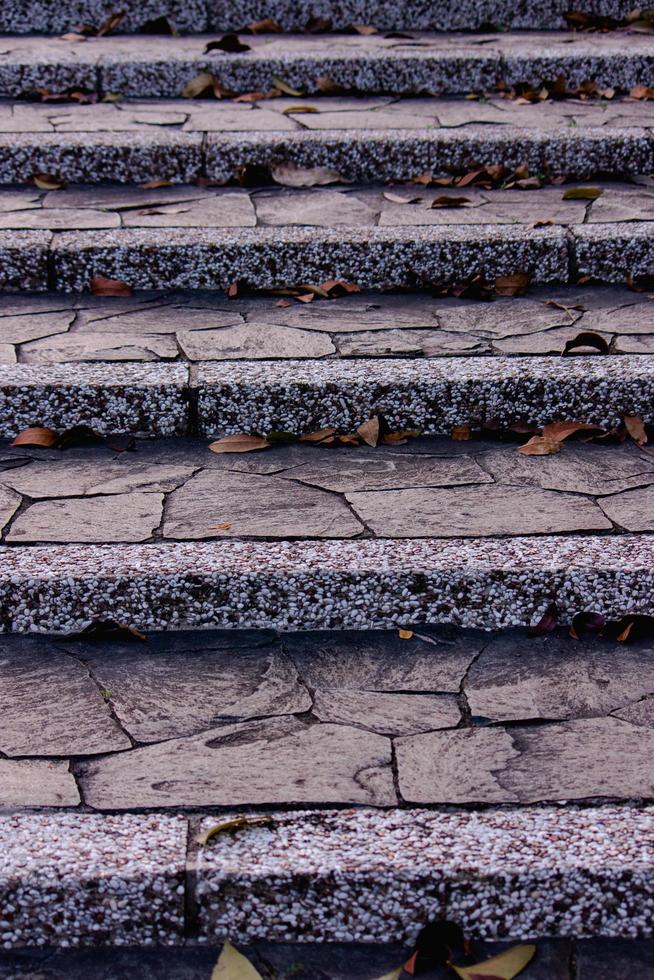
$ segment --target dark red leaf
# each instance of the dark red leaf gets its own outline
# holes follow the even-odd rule
[[[538,623],[531,625],[528,629],[528,635],[534,637],[541,637],[546,635],[553,631],[557,626],[559,615],[558,606],[554,600],[548,606]]]

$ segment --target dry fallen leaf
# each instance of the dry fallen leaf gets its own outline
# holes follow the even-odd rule
[[[305,434],[299,438],[299,442],[317,444],[321,443],[328,439],[331,439],[336,434],[337,429],[333,427],[326,427],[314,432]]]
[[[302,91],[293,87],[283,79],[278,76],[273,76],[272,81],[274,88],[287,95],[298,97],[305,95]]]
[[[274,181],[281,185],[291,187],[303,187],[322,186],[334,183],[341,183],[346,182],[338,172],[326,167],[302,167],[290,162],[270,165],[271,175]]]
[[[219,50],[228,53],[240,53],[251,50],[250,46],[241,42],[237,35],[229,32],[217,41],[212,41],[207,43],[204,50],[205,54],[209,53],[214,50]]]
[[[422,198],[418,196],[408,197],[393,193],[394,192],[385,191],[381,194],[385,199],[393,203],[404,205],[409,204],[416,204],[422,202]]]
[[[609,354],[609,344],[605,338],[595,332],[587,331],[582,331],[572,339],[566,341],[562,354],[564,357],[574,350],[581,347],[590,347],[602,354]]]
[[[643,100],[650,100],[654,99],[654,88],[640,84],[635,86],[630,90],[629,95],[630,99]]]
[[[519,296],[523,295],[527,292],[530,282],[530,275],[527,273],[516,273],[511,275],[496,277],[494,286],[496,294],[500,296]]]
[[[138,185],[140,189],[148,190],[162,188],[160,187],[172,186],[172,181],[164,179],[155,179],[143,183]]]
[[[318,90],[324,94],[337,94],[342,91],[342,87],[330,77],[325,75],[316,77],[315,85]]]
[[[414,635],[413,631],[405,629],[398,629],[398,635],[400,639],[408,640],[412,638]]]
[[[100,619],[92,621],[79,631],[68,635],[69,639],[92,640],[100,640],[115,639],[131,641],[137,640],[143,642],[147,642],[147,636],[135,627],[109,619],[104,620]]]
[[[399,980],[403,971],[403,967],[400,966],[396,969],[389,972],[376,979],[378,980]]]
[[[83,34],[72,32],[68,32],[60,36],[60,39],[69,42],[82,42],[87,40],[87,36]]]
[[[365,36],[373,35],[378,33],[378,29],[372,25],[362,24],[353,24],[349,25],[350,29],[360,35]]]
[[[573,618],[569,631],[571,638],[578,640],[585,634],[590,634],[599,635],[606,624],[606,619],[602,614],[588,611],[584,611],[576,614]]]
[[[45,173],[35,173],[32,178],[34,184],[38,189],[50,191],[56,191],[64,189],[66,186],[66,182],[58,176]]]
[[[531,438],[528,442],[518,448],[518,452],[523,455],[532,456],[539,456],[555,454],[559,452],[561,448],[560,440],[536,435]]]
[[[645,445],[648,441],[643,420],[638,416],[624,416],[623,421],[629,435],[634,442],[640,446]]]
[[[317,113],[321,110],[313,106],[307,105],[297,105],[288,107],[282,111],[282,114],[285,115],[309,113]]]
[[[534,637],[541,637],[546,635],[554,630],[558,622],[559,614],[557,603],[553,601],[548,606],[539,621],[528,628],[528,635]]]
[[[208,526],[207,530],[227,530],[231,528],[231,524],[227,522],[223,522],[225,523],[214,525]]]
[[[211,974],[211,980],[262,980],[261,975],[252,965],[249,960],[232,945],[229,940],[225,940],[220,956]]]
[[[92,294],[97,296],[118,297],[126,297],[132,295],[132,287],[123,281],[99,276],[94,276],[90,282],[90,287]]]
[[[470,424],[461,424],[453,426],[451,433],[451,438],[456,441],[469,441],[472,437],[472,430]]]
[[[356,433],[368,446],[375,447],[379,445],[380,438],[382,434],[383,424],[381,417],[377,415],[370,418],[356,429]]]
[[[282,28],[277,21],[271,18],[267,18],[250,23],[246,26],[245,31],[253,34],[268,33],[282,33]]]
[[[462,980],[477,980],[477,978],[494,978],[494,980],[511,980],[523,970],[534,957],[536,950],[535,946],[527,944],[513,947],[481,963],[466,967],[449,964]]]
[[[565,191],[562,196],[562,200],[594,200],[603,194],[603,190],[596,187],[577,187],[575,188],[571,188]]]
[[[224,88],[213,74],[208,72],[204,72],[199,74],[189,81],[182,91],[182,97],[187,98],[198,98],[203,96],[207,97],[212,95],[217,99],[233,97],[234,93]]]
[[[272,444],[262,437],[248,434],[235,434],[225,436],[211,443],[208,448],[216,454],[249,452],[269,448]]]
[[[59,433],[47,427],[29,427],[17,434],[10,444],[10,446],[17,446],[21,445],[30,446],[53,447],[57,442],[59,437]]]
[[[244,815],[226,820],[211,827],[206,831],[196,837],[196,842],[201,845],[206,845],[211,839],[220,834],[234,831],[247,827],[269,825],[273,819],[270,815],[252,816]]]
[[[429,206],[430,209],[466,207],[472,203],[469,198],[462,196],[455,196],[441,195],[433,200]]]
[[[593,431],[598,432],[602,431],[601,427],[587,423],[582,423],[571,421],[565,421],[561,422],[549,423],[542,428],[542,437],[560,442],[572,435],[580,431]]]

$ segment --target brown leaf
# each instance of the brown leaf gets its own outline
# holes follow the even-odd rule
[[[30,446],[53,447],[57,442],[59,437],[57,432],[47,427],[29,427],[17,434],[10,444],[12,446],[16,446],[23,445]]]
[[[398,635],[400,639],[406,640],[410,639],[414,636],[414,632],[410,630],[400,628],[398,631]]]
[[[538,623],[530,626],[527,631],[529,636],[538,637],[545,636],[554,630],[558,622],[559,612],[557,604],[554,601],[549,604]]]
[[[120,280],[98,276],[94,276],[90,282],[90,288],[93,295],[100,296],[124,297],[131,296],[133,291],[131,286]]]
[[[631,438],[637,445],[642,446],[646,444],[648,440],[643,420],[638,416],[624,416],[623,421],[628,433]]]
[[[321,110],[313,106],[307,105],[298,105],[285,108],[282,112],[283,115],[299,114],[306,113],[317,113]]]
[[[315,85],[318,90],[324,94],[336,94],[341,92],[342,90],[341,86],[328,76],[324,75],[316,77]]]
[[[293,87],[279,76],[273,76],[272,81],[273,86],[284,94],[297,97],[301,97],[304,93],[296,88]]]
[[[630,98],[638,100],[650,100],[654,99],[654,88],[641,84],[635,86],[630,90],[629,95]]]
[[[268,448],[272,444],[262,437],[248,434],[234,434],[225,436],[211,443],[208,448],[213,452],[217,454],[250,452]]]
[[[272,177],[275,182],[284,186],[295,187],[303,187],[322,186],[334,183],[341,183],[346,182],[340,174],[328,167],[301,167],[291,162],[274,164],[270,168]]]
[[[543,303],[548,307],[556,308],[567,312],[571,310],[574,311],[585,312],[587,308],[581,303],[569,305],[553,300],[548,300]]]
[[[349,25],[350,30],[360,35],[365,36],[373,35],[378,33],[378,29],[372,25],[358,24]]]
[[[362,440],[360,436],[353,434],[340,434],[336,437],[338,442],[344,445],[353,446],[359,446]]]
[[[518,452],[523,455],[532,456],[539,456],[555,454],[560,451],[561,447],[560,440],[535,435],[526,443],[518,448]]]
[[[602,636],[622,643],[633,642],[642,639],[648,639],[654,636],[654,617],[643,614],[629,614],[616,621],[607,623]]]
[[[530,275],[527,273],[516,273],[511,275],[496,277],[494,286],[496,294],[500,296],[518,296],[523,295],[527,292],[530,282]]]
[[[393,192],[384,191],[382,195],[385,199],[393,203],[404,205],[409,204],[416,204],[422,202],[422,198],[418,196],[411,197],[407,197],[393,193]]]
[[[273,821],[273,817],[269,815],[252,816],[246,815],[231,818],[221,822],[213,826],[196,837],[196,842],[201,845],[205,845],[214,837],[220,834],[227,833],[242,829],[244,827],[269,825]]]
[[[361,288],[358,284],[340,280],[329,279],[320,284],[320,288],[327,293],[329,298],[335,298],[344,295],[357,293],[361,292]]]
[[[112,12],[100,25],[95,34],[96,37],[101,37],[113,31],[120,23],[123,19],[125,15],[124,10],[119,12]]]
[[[456,441],[469,441],[472,437],[472,430],[470,424],[458,424],[453,427],[451,433],[451,438]]]
[[[207,530],[227,530],[231,528],[231,524],[227,522],[223,522],[222,524],[208,526]]]
[[[147,636],[136,628],[116,621],[112,619],[94,620],[77,632],[68,635],[69,639],[92,640],[105,640],[110,639],[147,641]]]
[[[235,94],[223,87],[213,74],[208,72],[203,72],[194,77],[191,81],[188,82],[182,91],[182,97],[186,98],[213,97],[217,99],[226,98],[230,98]]]
[[[472,203],[469,199],[463,196],[455,196],[441,195],[433,200],[429,206],[430,209],[449,208],[455,208],[464,207]]]
[[[319,444],[332,437],[336,434],[337,429],[333,427],[326,427],[314,432],[305,434],[299,438],[299,442],[306,443]]]
[[[224,35],[221,39],[207,43],[204,50],[205,54],[209,53],[214,50],[219,50],[228,53],[239,53],[251,50],[250,46],[241,42],[237,35],[233,33],[229,33]]]
[[[356,429],[356,433],[368,446],[375,447],[379,445],[380,438],[382,434],[383,422],[381,416],[375,415],[361,425]]]
[[[590,347],[595,349],[602,354],[609,354],[609,345],[606,339],[596,333],[589,331],[581,331],[577,336],[570,340],[566,341],[562,354],[564,357],[577,348],[584,347]]]
[[[600,613],[585,611],[576,614],[573,618],[569,631],[569,635],[574,639],[579,640],[583,636],[587,634],[599,635],[602,631],[606,623],[605,617]]]
[[[330,19],[316,16],[312,16],[306,24],[304,28],[304,32],[313,34],[330,32],[332,24]]]
[[[172,181],[164,179],[154,179],[156,180],[151,180],[138,185],[140,189],[148,190],[162,188],[160,187],[172,186]]]
[[[564,200],[594,200],[603,194],[603,190],[596,187],[575,187],[567,190],[563,193],[562,198]]]
[[[586,423],[582,423],[571,421],[563,421],[548,424],[543,427],[542,432],[543,437],[550,440],[561,442],[570,436],[580,431],[593,431],[598,432],[602,431],[600,426]]]
[[[405,430],[397,432],[391,432],[384,435],[382,441],[384,444],[395,445],[400,445],[405,444],[412,438],[417,438],[420,434],[420,430]]]
[[[282,33],[282,28],[277,21],[271,18],[267,18],[250,23],[246,26],[245,31],[252,34],[273,33]]]
[[[239,289],[238,282],[232,282],[229,286],[227,290],[227,294],[228,298],[232,299],[237,297],[239,293]]]
[[[69,32],[60,36],[60,39],[69,42],[81,42],[87,40],[87,36],[83,34],[73,32]]]
[[[32,176],[32,180],[36,187],[42,190],[51,191],[56,191],[64,189],[66,186],[66,182],[58,176],[45,173],[36,173]]]

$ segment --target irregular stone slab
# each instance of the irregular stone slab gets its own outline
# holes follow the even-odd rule
[[[47,230],[55,231],[117,228],[121,227],[120,215],[91,210],[68,208],[57,209],[53,208],[38,208],[31,210],[21,210],[14,212],[0,212],[0,229]]]
[[[266,193],[254,196],[254,203],[259,224],[276,226],[283,225],[338,226],[375,225],[381,206],[376,207],[363,196],[355,193],[329,190],[301,191],[296,190],[292,192],[270,194]],[[351,113],[347,117],[351,121]]]
[[[601,500],[599,504],[608,518],[627,530],[634,531],[648,531],[654,529],[654,490],[650,486],[640,489],[627,491]]]
[[[154,806],[223,806],[310,802],[315,803],[335,802],[389,805],[396,802],[391,769],[390,740],[381,736],[341,725],[307,725],[295,719],[287,718],[227,726],[184,739],[173,740],[84,764],[79,775],[86,801],[92,806],[119,809]]]
[[[555,455],[540,457],[529,457],[516,452],[514,447],[484,454],[484,467],[498,483],[508,485],[537,486],[545,489],[595,495],[609,494],[614,492],[654,483],[654,463],[646,458],[633,447],[603,447],[595,445],[565,445],[564,450]]]
[[[450,490],[425,488],[347,493],[346,498],[362,521],[376,534],[382,537],[427,537],[487,536],[499,534],[529,534],[608,529],[610,525],[594,503],[575,496],[544,491],[516,488],[508,492],[506,487],[485,486],[481,487],[462,487]]]
[[[513,298],[496,300],[491,303],[450,301],[438,307],[438,321],[442,328],[448,331],[463,332],[490,339],[500,339],[505,337],[535,333],[555,327],[567,327],[575,323],[581,316],[580,312],[570,309],[561,310],[555,307],[549,307],[530,299]],[[557,288],[553,287],[554,296]]]
[[[131,748],[130,741],[111,716],[98,688],[83,665],[41,642],[26,641],[18,645],[5,639],[0,641],[0,713],[3,719],[0,731],[0,752],[10,756],[63,756],[88,755]]]
[[[124,494],[147,487],[149,491],[167,491],[175,488],[193,475],[197,468],[191,460],[169,461],[167,454],[163,457],[159,456],[152,462],[131,454],[124,454],[117,459],[98,458],[88,461],[81,459],[42,462],[38,461],[0,473],[0,482],[31,498],[49,498]]]
[[[400,791],[404,799],[411,802],[448,803],[530,803],[539,801],[618,797],[624,799],[650,797],[654,789],[651,760],[654,749],[654,732],[612,718],[600,719],[594,718],[533,728],[459,730],[401,737],[396,742]]]
[[[20,497],[15,493],[0,487],[0,533],[10,520],[20,505],[21,501]]]
[[[265,646],[259,650],[233,643],[231,650],[226,639],[224,649],[186,650],[182,639],[176,649],[150,651],[150,644],[118,650],[113,646],[95,651],[86,647],[83,653],[99,682],[109,691],[113,708],[118,718],[137,742],[153,742],[197,733],[220,724],[246,720],[251,718],[305,712],[311,708],[311,697],[302,683],[292,662],[277,645]],[[194,640],[201,647],[202,635]]]
[[[284,474],[285,479],[293,480],[341,493],[350,491],[423,487],[451,486],[492,482],[492,478],[472,458],[464,457],[449,459],[424,456],[405,456],[375,451],[378,455],[361,458],[349,452],[340,452],[336,450],[308,463],[294,467]]]
[[[481,353],[490,352],[490,345],[484,340],[460,333],[450,333],[440,330],[412,330],[382,331],[378,330],[347,334],[335,338],[339,354],[346,357],[370,357],[422,355],[427,357],[470,352]]]
[[[402,692],[458,692],[464,676],[470,665],[487,641],[483,634],[464,630],[424,626],[417,629],[410,641],[400,638],[397,631],[340,630],[335,632],[313,632],[309,638],[299,632],[284,635],[284,645],[291,655],[304,682],[313,689]]]
[[[197,539],[216,537],[352,537],[364,530],[342,501],[322,491],[293,484],[273,476],[268,477],[206,469],[169,496],[163,528],[164,538]],[[210,530],[212,526],[228,524],[226,528]]]
[[[0,344],[0,364],[9,364],[18,362],[15,350],[13,346],[9,344]]]
[[[143,362],[177,358],[179,351],[173,336],[151,335],[142,335],[137,338],[130,334],[100,333],[74,333],[41,340],[23,346],[20,357],[22,363],[53,363],[87,361],[139,361]]]
[[[214,360],[284,358],[309,358],[322,357],[335,353],[335,348],[328,335],[288,327],[251,323],[214,330],[183,330],[178,333],[178,339],[185,356],[191,360]]]
[[[632,724],[649,728],[654,728],[654,698],[645,698],[631,705],[629,705],[617,711],[613,712],[614,716]]]
[[[493,347],[495,351],[509,354],[562,354],[568,341],[573,340],[579,332],[579,325],[571,327],[556,328],[543,332],[505,338],[493,341]],[[597,355],[596,349],[589,345],[581,346],[576,350],[576,354],[586,354]],[[613,335],[607,333],[603,333],[593,330],[597,335],[610,344]]]
[[[348,690],[318,689],[314,696],[313,714],[323,722],[355,725],[380,734],[401,735],[455,727],[462,718],[454,695],[429,695],[388,693]]]
[[[142,208],[138,210],[130,210],[123,214],[124,227],[254,227],[257,222],[254,207],[246,191],[208,196],[198,201],[189,201],[177,204]]]
[[[27,312],[16,315],[4,315],[0,317],[0,342],[14,344],[21,344],[44,337],[67,332],[74,319],[74,312],[64,309],[41,313],[37,311],[33,314]]]
[[[0,806],[9,808],[14,807],[56,807],[79,806],[80,798],[75,781],[67,762],[53,761],[19,760],[0,759]]]
[[[568,636],[553,635],[541,640],[513,634],[492,640],[472,666],[465,680],[465,693],[473,716],[496,721],[515,721],[525,719],[563,719],[608,714],[654,690],[654,660],[652,648],[641,644],[630,647],[628,653],[619,645],[603,641],[574,641]]]
[[[124,494],[44,501],[33,504],[17,518],[5,540],[12,543],[53,542],[105,543],[118,542],[135,542],[147,540],[160,523],[163,505],[163,495],[159,493],[132,492]]]
[[[77,317],[76,325],[79,333],[110,333],[131,334],[134,339],[155,334],[169,334],[173,335],[183,327],[189,331],[219,328],[243,324],[243,316],[235,311],[199,308],[195,309],[180,305],[153,305],[136,308],[133,303],[131,308],[114,310],[106,306],[80,310]]]

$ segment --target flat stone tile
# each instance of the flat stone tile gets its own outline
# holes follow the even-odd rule
[[[122,362],[128,361],[147,362],[176,358],[180,354],[174,337],[159,334],[143,335],[136,337],[132,334],[106,333],[71,333],[32,342],[23,346],[20,353],[20,362],[28,364],[97,361]]]
[[[473,353],[477,354],[490,353],[490,345],[485,341],[472,336],[459,333],[450,333],[440,330],[404,330],[386,331],[376,330],[335,336],[334,340],[340,357],[375,357],[412,356],[419,355],[429,357]]]
[[[568,636],[553,635],[542,639],[529,638],[524,635],[509,634],[491,640],[467,673],[464,689],[473,717],[493,721],[516,721],[530,719],[573,719],[607,714],[639,700],[654,689],[654,663],[651,646],[645,644],[632,645],[627,656],[619,645],[608,641],[574,641]]]
[[[614,350],[618,353],[654,354],[654,336],[640,336],[621,336],[616,338]]]
[[[654,491],[649,486],[641,489],[627,491],[601,500],[599,504],[607,517],[618,525],[628,530],[637,531],[654,529],[654,517],[652,511],[654,504]]]
[[[100,495],[87,498],[62,498],[34,503],[16,518],[6,537],[6,542],[26,544],[36,542],[68,543],[73,542],[85,543],[138,542],[149,539],[162,519],[163,495],[159,493],[136,491],[128,494]]]
[[[546,306],[544,302],[539,302],[526,298],[498,299],[490,303],[446,301],[436,308],[440,326],[447,331],[459,332],[493,340],[520,335],[526,335],[557,327],[567,327],[572,325],[580,318],[581,313],[573,309],[561,309]],[[556,299],[557,287],[552,287],[552,295]]]
[[[587,445],[579,446],[567,445],[557,454],[538,458],[525,456],[517,452],[513,447],[483,454],[483,465],[499,485],[535,486],[550,490],[595,495],[609,494],[654,483],[654,462],[631,447]]]
[[[0,640],[0,710],[3,720],[0,736],[0,751],[9,756],[59,756],[86,755],[123,750],[131,747],[130,741],[111,716],[97,685],[82,664],[42,642],[18,645],[6,640]]]
[[[198,539],[216,537],[352,537],[361,533],[363,528],[343,502],[323,491],[298,485],[272,477],[259,477],[255,475],[205,470],[187,482],[184,487],[172,493],[167,504],[163,528],[164,537],[178,539]],[[225,525],[229,526],[211,530],[212,526]]]
[[[532,489],[516,488],[509,494],[505,487],[483,486],[451,489],[414,488],[402,490],[347,492],[346,498],[359,518],[377,535],[383,537],[423,537],[431,535],[445,537],[515,534],[560,533],[575,531],[608,529],[610,525],[594,503],[574,496]]]
[[[84,764],[77,772],[86,802],[97,808],[124,809],[153,806],[223,806],[310,802],[314,803],[335,802],[387,805],[396,803],[391,770],[390,740],[385,737],[342,725],[308,725],[291,717],[225,726],[183,739],[176,739]]]
[[[97,680],[109,693],[113,709],[123,726],[137,742],[146,743],[195,734],[220,724],[229,724],[259,717],[307,712],[311,706],[311,699],[291,661],[276,644],[258,648],[253,636],[251,647],[226,640],[224,648],[211,649],[211,637],[195,636],[196,649],[185,649],[182,638],[169,651],[151,650],[151,643],[129,649],[101,648],[95,651],[87,646],[77,654],[83,655]]]
[[[42,313],[36,312],[32,315],[28,312],[16,315],[6,315],[0,316],[0,342],[11,344],[21,344],[59,334],[66,333],[74,319],[74,312],[65,309]]]
[[[392,692],[458,692],[465,673],[486,642],[485,635],[471,631],[426,626],[418,628],[410,640],[401,639],[396,631],[378,632],[343,630],[337,632],[314,632],[309,636],[298,633],[290,633],[284,636],[284,646],[292,656],[302,680],[310,687],[316,689]]]
[[[124,212],[122,218],[125,227],[149,227],[153,228],[174,227],[224,227],[229,228],[254,227],[257,222],[255,211],[249,195],[245,192],[237,192],[208,196],[196,201],[188,201],[175,204],[141,208]]]
[[[185,356],[191,360],[271,359],[282,358],[318,358],[334,354],[336,349],[327,334],[268,324],[249,323],[230,327],[222,327],[217,329],[181,330],[176,336]]]
[[[169,461],[158,458],[152,461],[128,454],[112,459],[105,450],[100,449],[92,460],[74,459],[34,460],[27,465],[0,473],[0,484],[13,488],[19,493],[33,499],[124,494],[145,488],[150,492],[165,491],[173,489],[192,476],[197,468],[192,459]]]
[[[9,490],[0,488],[0,532],[8,523],[20,505],[20,499],[18,495]]]
[[[0,213],[0,229],[47,230],[52,231],[117,228],[121,226],[119,214],[102,213],[98,211],[68,208],[62,209],[40,209]]]
[[[79,333],[116,333],[124,336],[130,333],[135,339],[157,335],[169,335],[174,336],[177,331],[192,333],[199,331],[224,328],[243,324],[243,317],[239,312],[188,308],[175,305],[155,305],[139,307],[133,302],[129,307],[112,312],[111,307],[103,306],[88,310],[81,309],[77,316],[76,325]]]
[[[0,344],[0,363],[5,364],[10,364],[18,362],[15,350],[13,346],[9,344]]]
[[[79,805],[80,798],[74,777],[69,770],[69,764],[64,761],[19,760],[0,759],[0,807],[12,808],[31,807],[74,807]]]
[[[313,713],[321,722],[352,725],[385,735],[404,735],[444,728],[455,728],[462,717],[456,699],[453,695],[435,695],[405,694],[320,688],[314,694]]]
[[[646,698],[633,704],[629,705],[614,712],[614,716],[635,725],[650,728],[654,728],[654,698]]]
[[[397,453],[370,454],[362,457],[349,451],[332,450],[315,454],[317,458],[293,467],[283,474],[283,478],[341,493],[357,491],[395,489],[414,487],[439,487],[489,483],[493,480],[483,468],[471,457],[460,456],[452,459],[424,456],[404,456]]]
[[[407,802],[452,803],[528,803],[551,800],[576,800],[592,798],[648,798],[654,787],[650,762],[654,746],[654,732],[611,718],[592,718],[536,728],[491,728],[468,731],[440,732],[401,737],[396,742],[400,793]]]

